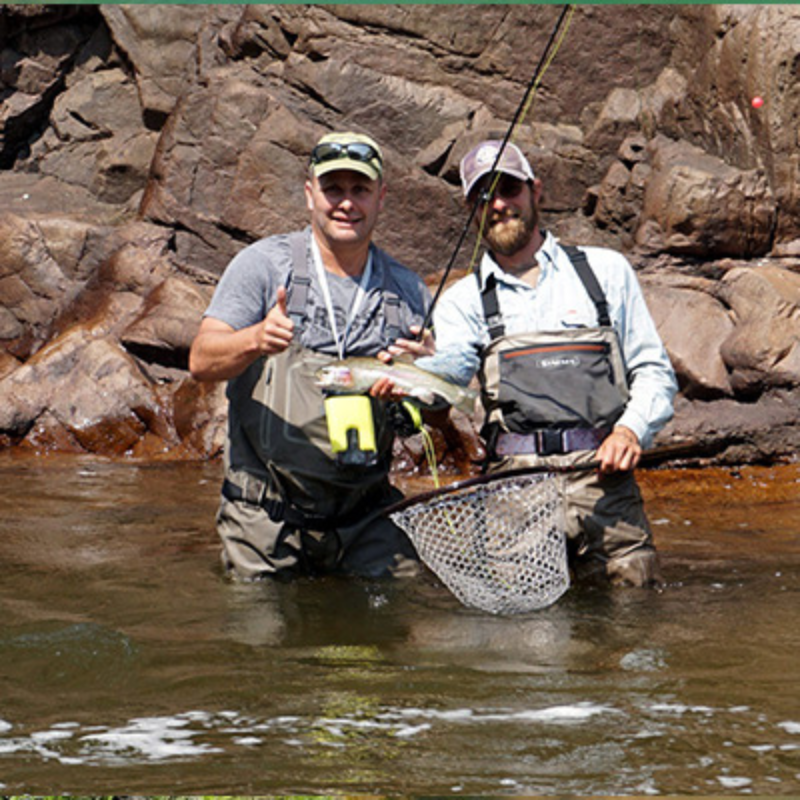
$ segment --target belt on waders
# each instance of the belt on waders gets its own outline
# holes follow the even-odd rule
[[[360,510],[339,517],[326,517],[307,514],[287,502],[266,496],[266,482],[253,478],[247,478],[244,488],[227,479],[223,481],[222,494],[225,499],[234,502],[244,502],[263,508],[273,522],[286,524],[296,529],[324,532],[328,532],[354,524],[364,518],[364,512]],[[371,497],[367,495],[362,499],[367,502]]]
[[[595,428],[542,429],[526,434],[499,432],[493,444],[494,453],[500,456],[531,455],[535,454],[544,456],[564,454],[576,451],[597,449],[610,432],[610,427]]]

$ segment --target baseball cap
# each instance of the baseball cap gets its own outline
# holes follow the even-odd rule
[[[482,142],[469,151],[460,163],[460,176],[465,197],[468,197],[475,184],[485,175],[490,173],[502,144],[502,140],[488,140]],[[508,174],[522,181],[534,180],[534,173],[528,161],[519,148],[509,141],[503,149],[496,171]]]
[[[333,132],[322,137],[312,151],[310,161],[313,175],[317,177],[336,170],[352,170],[365,175],[373,180],[379,180],[383,171],[383,156],[377,143],[369,136],[352,132]]]

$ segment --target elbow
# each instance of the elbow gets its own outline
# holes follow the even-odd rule
[[[193,379],[200,382],[205,382],[211,380],[209,373],[209,369],[206,361],[193,345],[189,352],[188,365],[189,371]]]

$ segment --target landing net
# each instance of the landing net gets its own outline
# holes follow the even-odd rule
[[[570,586],[559,479],[551,472],[488,479],[482,483],[439,493],[389,514],[392,520],[408,534],[422,560],[463,604],[494,614],[518,614],[543,608],[555,602]]]

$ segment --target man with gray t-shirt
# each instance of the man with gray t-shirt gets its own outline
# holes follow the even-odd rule
[[[230,262],[220,281],[191,348],[189,369],[200,381],[228,381],[229,414],[223,490],[217,521],[225,565],[240,577],[255,579],[271,575],[339,573],[377,577],[414,571],[416,555],[405,534],[380,512],[399,497],[388,481],[393,435],[386,405],[396,394],[390,380],[380,379],[367,396],[325,398],[316,384],[316,372],[324,365],[349,356],[420,356],[434,352],[431,334],[418,335],[431,299],[422,279],[373,245],[372,234],[385,197],[383,156],[377,143],[368,136],[349,132],[325,135],[312,151],[305,193],[311,224],[304,231],[272,236],[248,246]],[[348,435],[355,429],[359,436],[335,447],[329,435],[344,420]]]

